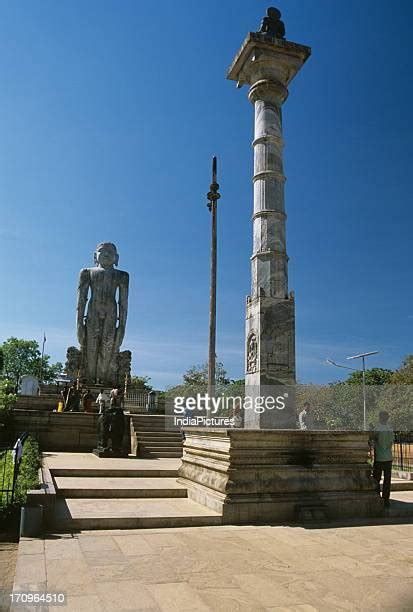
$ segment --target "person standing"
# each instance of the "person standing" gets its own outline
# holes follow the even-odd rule
[[[392,428],[388,423],[389,415],[387,411],[381,411],[379,414],[379,422],[375,428],[373,433],[374,451],[374,455],[373,476],[376,481],[378,493],[380,490],[380,482],[383,473],[383,489],[382,496],[385,507],[389,507],[390,503],[391,480],[392,464],[393,457],[392,450],[394,439],[394,432]]]
[[[94,399],[94,397],[89,388],[84,394],[83,392],[82,399],[83,411],[86,412],[92,412],[92,406]]]
[[[104,388],[101,388],[100,392],[96,400],[96,402],[99,406],[99,414],[102,414],[105,410],[105,409],[108,405],[109,401],[109,397],[105,392]]]
[[[313,417],[311,413],[311,408],[310,404],[307,400],[304,404],[303,409],[299,415],[299,426],[301,430],[310,430],[314,429],[314,422]]]

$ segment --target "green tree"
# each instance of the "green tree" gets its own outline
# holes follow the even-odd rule
[[[16,396],[14,393],[14,385],[10,380],[4,379],[0,381],[0,411],[8,412],[13,406],[16,400]]]
[[[133,375],[128,385],[128,389],[130,389],[145,392],[150,392],[154,387],[148,383],[152,379],[147,376],[139,376]]]
[[[38,342],[34,340],[28,340],[11,337],[0,346],[3,356],[3,370],[6,377],[14,382],[16,388],[22,375],[29,374],[36,376],[41,376],[43,382],[52,382],[63,369],[63,365],[59,362],[51,364],[49,355],[44,355],[42,360]]]
[[[205,364],[191,366],[183,375],[183,384],[168,388],[164,396],[169,398],[178,396],[187,397],[196,396],[197,393],[204,394],[207,392],[208,376],[208,363],[203,363]],[[230,382],[225,369],[221,362],[216,362],[216,392],[219,393],[223,392],[228,386]]]
[[[197,387],[198,386],[206,386],[208,382],[208,364],[206,361],[203,365],[192,365],[183,376],[184,385]],[[215,385],[226,385],[230,382],[223,364],[220,362],[216,362]]]
[[[392,377],[391,382],[397,384],[406,384],[413,385],[413,355],[408,355],[404,359],[400,368],[394,372]]]
[[[390,383],[393,375],[394,374],[392,370],[380,368],[372,368],[366,370],[365,375],[365,381],[366,385],[381,385],[385,384]],[[344,384],[351,384],[362,385],[363,377],[362,371],[355,371],[350,374]]]

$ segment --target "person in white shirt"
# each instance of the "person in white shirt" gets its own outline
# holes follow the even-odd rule
[[[314,421],[313,417],[311,413],[311,408],[310,404],[307,400],[303,406],[303,410],[299,414],[299,426],[301,430],[314,430]]]
[[[97,397],[96,402],[99,406],[99,414],[102,414],[104,411],[109,402],[109,398],[104,389],[102,388],[98,396]]]
[[[380,483],[383,472],[383,491],[382,495],[386,508],[390,505],[391,476],[392,468],[392,449],[394,441],[394,433],[392,427],[388,424],[389,416],[388,411],[381,411],[379,414],[379,422],[375,428],[373,433],[374,451],[374,455],[373,476],[377,483],[378,492],[380,489]]]

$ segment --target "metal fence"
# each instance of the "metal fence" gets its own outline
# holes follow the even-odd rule
[[[24,444],[29,434],[23,433],[18,439],[13,447],[4,448],[0,449],[0,510],[8,507],[13,504],[16,485],[20,467]]]
[[[127,391],[125,398],[125,403],[124,405],[126,410],[130,410],[130,412],[138,413],[157,412],[158,408],[158,399],[157,394],[153,393],[135,391],[131,390],[132,391]]]
[[[395,440],[393,448],[393,469],[397,469],[409,472],[413,472],[413,432],[403,431],[401,432],[395,432]]]

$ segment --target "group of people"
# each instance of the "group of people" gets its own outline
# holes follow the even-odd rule
[[[103,387],[101,388],[99,394],[95,396],[90,389],[85,389],[79,388],[75,384],[62,390],[60,394],[61,396],[60,404],[62,405],[63,411],[74,412],[98,412],[102,415],[106,409],[112,406],[123,407],[124,395],[122,388],[113,387],[108,395]]]
[[[380,493],[380,483],[383,475],[382,499],[383,498],[385,508],[390,506],[391,479],[392,471],[394,432],[389,423],[389,414],[386,410],[379,413],[379,420],[376,426],[370,426],[370,438],[369,443],[373,456],[373,470],[372,474],[375,479],[378,493]],[[299,426],[301,430],[312,430],[317,429],[312,413],[310,402],[304,402],[303,409],[299,414]]]

